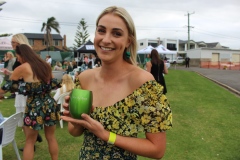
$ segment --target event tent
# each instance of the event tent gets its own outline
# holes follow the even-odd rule
[[[9,38],[5,37],[1,38],[0,39],[0,50],[12,50],[13,49],[11,44],[11,40]]]
[[[152,50],[153,49],[155,48],[150,45],[149,46],[138,51],[137,50],[137,54],[150,54]]]
[[[83,45],[81,45],[78,49],[77,47],[77,51],[79,54],[84,53],[91,53],[96,55],[96,51],[95,50],[94,45],[90,40]],[[78,57],[76,54],[75,57]]]
[[[161,44],[155,48],[158,52],[160,54],[166,55],[167,54],[177,54],[177,52],[175,51],[171,51],[166,48]]]

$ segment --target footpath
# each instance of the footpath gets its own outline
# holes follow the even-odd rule
[[[209,69],[196,67],[192,67],[186,68],[185,66],[171,65],[171,67],[169,68],[179,70],[193,71],[207,78],[224,87],[234,93],[240,96],[240,70],[227,70],[213,69]]]

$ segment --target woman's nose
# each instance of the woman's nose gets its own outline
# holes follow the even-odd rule
[[[111,35],[109,34],[105,34],[102,40],[104,43],[111,43]]]

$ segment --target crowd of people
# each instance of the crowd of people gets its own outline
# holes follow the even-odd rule
[[[163,157],[166,149],[166,131],[172,127],[172,113],[169,102],[166,96],[166,85],[162,83],[162,73],[166,74],[168,72],[164,63],[153,50],[146,64],[146,70],[137,66],[136,59],[137,44],[136,41],[136,30],[133,20],[127,11],[121,7],[112,6],[103,10],[96,21],[96,27],[94,41],[94,46],[98,56],[94,59],[91,55],[83,55],[81,68],[85,67],[84,72],[76,71],[73,79],[69,74],[77,66],[75,61],[70,62],[66,61],[62,63],[59,62],[51,69],[50,56],[43,60],[34,52],[29,44],[12,39],[12,44],[15,43],[16,61],[20,63],[19,66],[11,70],[5,68],[4,73],[10,77],[0,89],[0,94],[4,94],[8,91],[18,92],[18,95],[22,95],[26,97],[24,109],[23,126],[26,139],[23,154],[23,160],[29,160],[34,158],[34,145],[38,136],[38,131],[44,129],[45,137],[48,142],[49,152],[52,160],[58,160],[58,144],[55,135],[56,123],[61,119],[67,122],[68,126],[68,132],[74,137],[84,135],[84,140],[79,153],[79,159],[137,159],[137,155],[155,159],[159,159]],[[65,96],[64,110],[63,115],[60,117],[60,108],[56,101],[62,93],[70,91],[75,88],[92,91],[93,97],[92,108],[90,114],[82,114],[80,119],[72,119],[69,109],[69,104],[70,96]],[[63,75],[62,82],[57,81],[52,74],[52,70],[61,71],[68,73]],[[139,138],[138,133],[144,133],[146,138]],[[51,94],[54,89],[58,91],[53,95]]]

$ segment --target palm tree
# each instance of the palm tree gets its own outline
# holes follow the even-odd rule
[[[50,17],[49,19],[48,17],[46,24],[44,21],[42,25],[41,31],[46,30],[44,31],[45,33],[44,37],[46,44],[47,42],[47,48],[49,51],[49,46],[52,46],[52,40],[53,42],[51,32],[52,28],[53,29],[58,33],[60,33],[59,29],[60,27],[59,28],[59,24],[56,20],[55,17]]]

